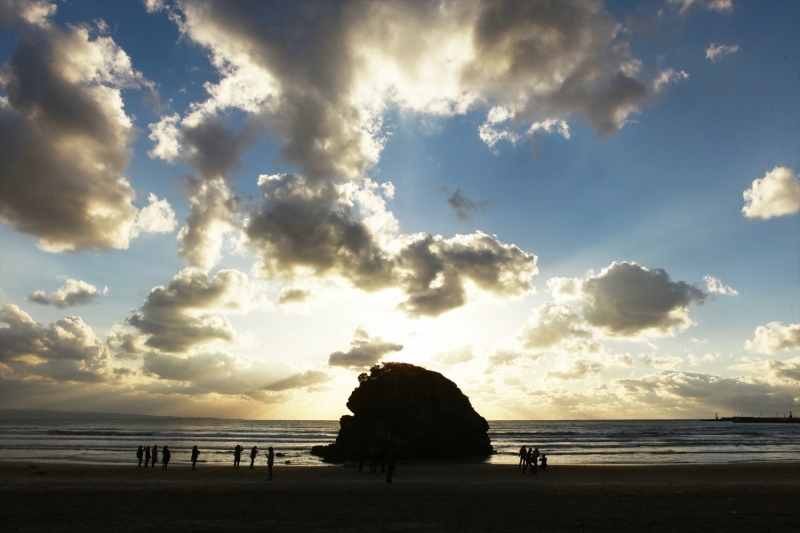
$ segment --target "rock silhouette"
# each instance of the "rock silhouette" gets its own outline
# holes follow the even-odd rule
[[[406,363],[383,363],[358,376],[359,385],[352,393],[346,405],[353,414],[341,416],[339,433],[335,443],[325,446],[315,446],[311,452],[333,463],[357,459],[361,450],[376,447],[395,447],[399,458],[420,458],[487,455],[493,452],[488,433],[488,423],[472,407],[469,400],[454,383],[439,373]]]

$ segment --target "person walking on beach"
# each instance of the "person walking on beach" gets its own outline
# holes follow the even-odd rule
[[[255,459],[258,453],[258,448],[257,446],[253,446],[250,453],[251,462],[249,468],[253,470],[254,466]]]
[[[196,463],[199,455],[200,453],[198,449],[197,445],[194,445],[191,452],[191,456],[192,470],[195,470]]]
[[[522,445],[519,451],[519,459],[520,457],[518,468],[523,468],[526,462],[527,454],[527,450],[525,446],[526,445]]]
[[[154,468],[158,460],[158,446],[154,444],[152,451],[152,462],[151,467]]]
[[[171,456],[171,452],[169,451],[168,446],[165,445],[162,450],[162,469],[167,469]]]
[[[151,456],[151,451],[150,446],[147,446],[145,450],[144,468],[148,468],[148,464],[150,460]]]
[[[243,447],[237,444],[234,449],[234,468],[239,468],[240,458],[241,460],[241,454],[243,450]]]
[[[388,452],[388,470],[386,480],[387,483],[392,483],[392,477],[395,470],[397,459],[397,453],[394,447]]]
[[[268,449],[267,459],[268,471],[268,476],[269,474],[268,480],[272,481],[272,474],[274,462],[275,455],[273,449],[274,448],[270,446]]]
[[[136,456],[138,460],[138,468],[141,468],[142,464],[143,457],[144,451],[143,446],[140,445],[136,453]]]

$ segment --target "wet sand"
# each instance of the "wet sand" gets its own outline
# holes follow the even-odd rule
[[[339,467],[296,467],[275,465],[274,481],[267,481],[267,466],[259,465],[254,469],[199,465],[195,472],[188,465],[174,464],[165,471],[124,466],[52,464],[0,463],[0,520],[4,531],[116,531],[260,531],[303,532],[420,531],[441,532],[594,531],[645,532],[649,531],[796,532],[800,523],[800,463],[768,464],[628,466],[551,466],[536,476],[524,475],[514,466],[448,463],[399,464],[392,484],[384,483],[386,478]]]

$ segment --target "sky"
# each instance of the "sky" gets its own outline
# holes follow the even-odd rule
[[[800,412],[800,3],[789,1],[692,0],[516,2],[492,1],[305,2],[1,0],[0,16],[0,407],[263,419],[338,419],[360,374],[379,362],[402,361],[438,371],[456,383],[486,419],[700,418]]]

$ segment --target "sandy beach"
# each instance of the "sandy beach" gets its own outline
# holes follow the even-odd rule
[[[0,463],[0,519],[6,531],[441,531],[721,531],[796,531],[800,520],[800,464],[663,465],[659,466],[552,466],[537,476],[524,475],[514,466],[453,463],[399,464],[392,485],[382,477],[339,467],[296,467],[276,465],[273,482],[268,481],[266,466],[234,468],[200,465],[195,472],[183,464],[171,465],[167,471],[107,465]]]

